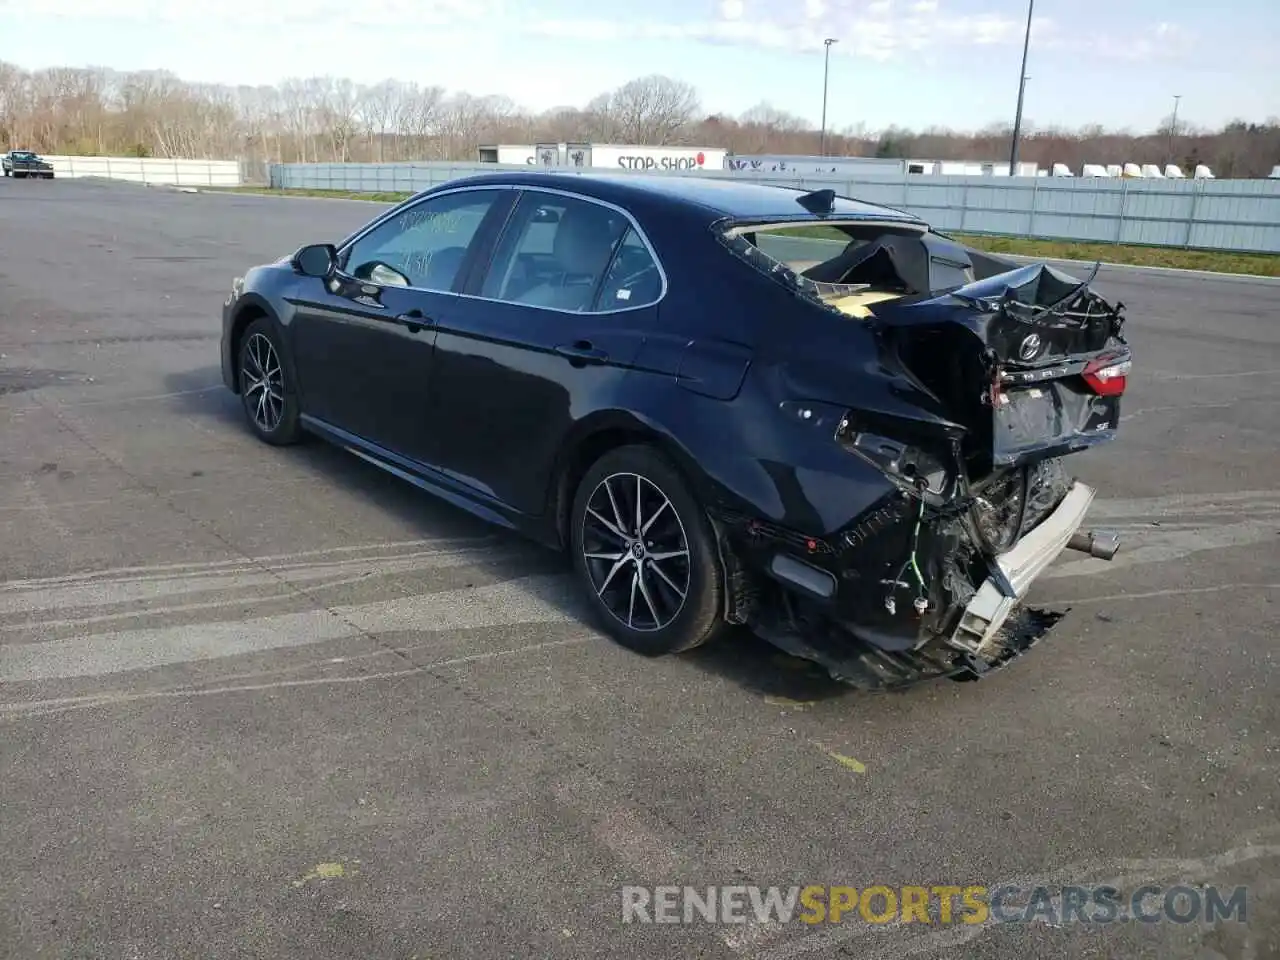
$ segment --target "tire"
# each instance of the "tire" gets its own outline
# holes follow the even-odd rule
[[[642,655],[654,657],[690,650],[719,636],[728,627],[722,616],[725,589],[724,574],[710,522],[676,468],[659,450],[647,445],[632,445],[611,450],[590,466],[578,484],[570,514],[570,539],[574,569],[605,632],[619,644]],[[635,489],[642,490],[642,512],[648,532],[647,543],[635,551]],[[619,515],[629,519],[620,538],[596,518],[601,513],[617,531]],[[608,496],[612,489],[617,510]],[[686,556],[678,556],[682,543]],[[637,588],[643,583],[648,594]]]
[[[284,361],[284,351],[275,325],[267,317],[259,317],[250,323],[242,335],[237,358],[242,405],[250,427],[260,440],[278,446],[295,444],[301,440],[300,411],[295,387],[291,381],[289,367]],[[266,400],[262,399],[262,390],[255,386],[265,379],[270,388]]]

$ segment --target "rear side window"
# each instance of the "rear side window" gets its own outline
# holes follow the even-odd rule
[[[650,305],[662,296],[662,277],[658,265],[647,247],[633,228],[629,228],[606,274],[597,302],[596,309],[602,311]]]
[[[479,290],[482,297],[508,302],[570,312],[597,312],[631,308],[654,303],[662,293],[662,278],[656,262],[626,216],[615,209],[583,199],[529,190],[522,196]]]

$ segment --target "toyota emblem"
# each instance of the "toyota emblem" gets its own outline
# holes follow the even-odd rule
[[[1018,351],[1019,360],[1028,361],[1033,359],[1039,354],[1041,347],[1041,339],[1038,334],[1032,333],[1025,338],[1020,345]]]

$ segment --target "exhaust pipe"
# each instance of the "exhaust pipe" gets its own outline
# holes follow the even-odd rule
[[[1118,551],[1120,544],[1120,539],[1118,535],[1101,533],[1090,531],[1077,531],[1069,540],[1067,546],[1071,549],[1087,553],[1093,557],[1111,561]]]

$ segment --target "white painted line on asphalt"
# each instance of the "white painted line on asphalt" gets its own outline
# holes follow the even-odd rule
[[[295,566],[308,565],[325,557],[339,557],[345,554],[364,554],[368,560],[405,555],[397,552],[410,548],[473,545],[498,542],[498,533],[466,537],[421,539],[344,545],[279,554],[196,562],[181,562],[99,569],[70,574],[0,582],[0,592],[72,584],[86,584],[110,579],[119,580],[145,579],[149,576],[168,577],[181,573],[196,575],[233,570],[246,570],[267,565],[275,569],[289,569],[291,564]]]
[[[1121,416],[1121,422],[1126,422],[1152,413],[1169,412],[1179,412],[1198,409],[1230,409],[1236,406],[1235,402],[1230,403],[1200,403],[1142,408],[1130,412]]]
[[[60,408],[104,405],[159,400],[209,393],[226,389],[225,385],[219,384],[206,387],[161,394],[138,396],[111,397],[89,400],[67,401],[50,405]]]
[[[401,670],[333,677],[322,677],[249,684],[230,684],[223,682],[213,687],[193,687],[125,693],[116,692],[0,704],[0,717],[17,718],[102,706],[110,706],[148,700],[178,699],[252,692],[262,692],[301,687],[360,684],[422,674],[432,670],[528,654],[545,649],[581,645],[595,639],[591,634],[527,644],[516,648],[485,652],[434,661]],[[315,663],[304,666],[316,667]]]
[[[1198,588],[1186,587],[1143,592],[1123,593],[1042,601],[1054,605],[1072,605],[1139,600],[1225,592],[1237,590],[1256,591],[1280,590],[1280,583],[1231,583]]]
[[[1265,376],[1280,377],[1280,369],[1268,369],[1245,371],[1193,374],[1153,370],[1145,371],[1143,375],[1154,380],[1191,380]]]
[[[1110,561],[1089,557],[1065,562],[1041,574],[1041,580],[1069,577],[1110,574],[1125,568],[1180,559],[1199,553],[1271,542],[1275,544],[1280,533],[1280,515],[1273,519],[1252,519],[1225,525],[1206,525],[1191,529],[1167,530],[1162,527],[1153,527],[1128,534],[1118,553]]]
[[[1119,552],[1109,561],[1090,557],[1067,559],[1077,554],[1064,552],[1062,561],[1042,574],[1039,581],[1061,578],[1111,574],[1123,568],[1180,559],[1194,554],[1277,541],[1280,530],[1280,491],[1256,491],[1234,494],[1207,494],[1135,499],[1095,500],[1084,526],[1106,529],[1110,520],[1113,526],[1126,527]],[[1158,526],[1149,522],[1156,519],[1163,521]],[[1172,519],[1175,523],[1164,525],[1165,519]]]
[[[571,577],[563,574],[518,578],[487,586],[449,590],[420,596],[234,621],[139,629],[26,644],[11,644],[0,647],[0,682],[18,682],[96,676],[303,646],[361,636],[362,631],[375,635],[403,631],[444,631],[514,625],[570,622],[578,619],[571,611],[579,606]]]
[[[177,577],[166,580],[138,581],[123,585],[96,584],[42,591],[33,598],[20,596],[0,596],[0,613],[9,616],[169,599],[192,594],[219,594],[221,599],[129,608],[108,613],[70,618],[0,623],[0,631],[46,631],[60,628],[85,627],[117,621],[231,607],[243,607],[300,597],[299,586],[305,586],[308,593],[368,581],[372,578],[395,574],[420,573],[474,565],[492,557],[492,551],[442,550],[369,562],[362,559],[341,564],[319,565],[299,570],[269,570],[240,572],[198,579]],[[269,592],[249,592],[258,588],[266,588]]]
[[[1252,516],[1262,512],[1273,512],[1280,508],[1280,490],[1250,490],[1199,494],[1179,493],[1143,498],[1097,498],[1090,507],[1089,517],[1130,518],[1138,520],[1186,515],[1202,516],[1208,513],[1219,513],[1229,517]]]

